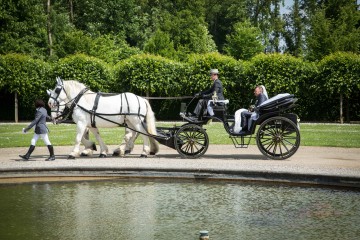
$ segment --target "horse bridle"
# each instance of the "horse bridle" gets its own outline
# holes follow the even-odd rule
[[[52,94],[50,94],[50,99],[53,99],[57,108],[56,110],[51,110],[51,112],[56,112],[58,116],[54,119],[58,119],[64,117],[63,119],[66,120],[68,117],[70,115],[84,93],[89,90],[88,88],[84,88],[75,98],[71,99],[63,104],[60,104],[59,100],[58,99],[62,90],[63,90],[66,96],[68,96],[63,84],[60,84],[58,83],[54,91],[57,94],[56,97],[52,96]],[[63,106],[65,106],[64,110],[66,107],[70,102],[71,104],[69,108],[68,106],[68,110],[60,111],[60,107]],[[59,79],[62,83],[62,81],[59,77]]]

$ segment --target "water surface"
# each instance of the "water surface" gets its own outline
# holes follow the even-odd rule
[[[243,239],[357,239],[360,234],[360,191],[325,188],[231,182],[227,183],[190,181],[89,181],[87,182],[57,183],[38,183],[11,185],[0,185],[0,239],[129,239],[164,240],[174,239],[189,240],[198,239],[200,230],[208,230],[211,240]]]

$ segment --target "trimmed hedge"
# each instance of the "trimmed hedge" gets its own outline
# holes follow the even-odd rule
[[[341,92],[344,96],[344,113],[348,113],[347,120],[360,120],[360,105],[357,100],[360,96],[360,55],[348,53],[336,53],[328,56],[318,63],[307,62],[299,58],[284,54],[259,54],[249,61],[238,61],[232,58],[216,53],[189,55],[186,61],[178,62],[161,57],[147,54],[134,55],[111,66],[99,59],[82,54],[73,55],[59,60],[51,65],[40,60],[35,60],[28,56],[16,54],[0,55],[0,85],[1,99],[9,99],[14,92],[19,93],[20,120],[29,120],[33,118],[33,101],[37,98],[42,98],[47,100],[46,89],[54,87],[56,75],[66,79],[74,79],[84,83],[93,91],[115,92],[119,93],[129,91],[141,96],[169,97],[184,96],[191,96],[200,91],[208,88],[212,85],[209,75],[209,69],[218,67],[220,74],[220,79],[223,83],[225,98],[230,99],[229,114],[234,113],[236,109],[248,106],[250,99],[254,99],[253,92],[254,87],[261,84],[265,85],[270,97],[283,92],[291,93],[299,98],[298,107],[292,110],[300,115],[302,121],[337,121],[339,117],[339,101],[338,97]],[[172,120],[179,119],[179,113],[181,102],[189,102],[190,98],[183,100],[151,100],[152,107],[158,119],[163,120]],[[13,111],[9,116],[3,114],[0,120],[10,120],[13,115]],[[193,110],[193,104],[189,110]]]
[[[133,56],[116,64],[114,68],[114,81],[111,90],[114,92],[132,92],[141,96],[166,96],[182,96],[184,92],[183,87],[187,77],[188,67],[187,65],[158,56],[146,54],[142,54]],[[158,118],[163,119],[176,119],[175,115],[178,115],[180,107],[180,102],[177,100],[151,100],[151,103],[153,110]]]
[[[332,111],[327,113],[326,116],[323,112],[319,112],[317,115],[324,117],[327,119],[340,119],[339,114],[340,110],[340,95],[343,95],[344,107],[343,105],[344,115],[348,111],[346,118],[356,119],[360,118],[359,100],[360,96],[360,57],[356,54],[344,52],[336,52],[338,53],[331,54],[327,56],[318,63],[319,74],[316,89],[319,93],[325,96],[324,101]],[[331,106],[327,101],[331,101]]]
[[[50,64],[47,63],[40,60],[36,60],[27,55],[17,54],[10,54],[6,55],[0,55],[0,88],[5,99],[14,99],[14,93],[18,93],[19,116],[19,120],[28,120],[33,118],[35,109],[34,102],[38,98],[43,99],[46,103],[47,99],[46,89],[50,87],[50,82],[48,81],[51,68]],[[2,102],[1,105],[5,104],[0,108],[2,109],[1,120],[14,120],[14,109],[15,103],[12,101],[6,103]],[[9,111],[2,111],[5,107]]]
[[[54,87],[56,82],[55,80],[57,76],[65,80],[76,80],[83,83],[87,86],[93,91],[100,91],[107,92],[109,91],[109,87],[113,81],[111,69],[109,65],[100,59],[82,54],[75,54],[61,59],[53,65],[53,71],[51,75],[51,79],[53,79],[53,85]]]

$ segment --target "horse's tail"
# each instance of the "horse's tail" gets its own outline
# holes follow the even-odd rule
[[[147,129],[148,133],[153,135],[157,135],[156,127],[155,122],[155,116],[154,112],[153,112],[150,104],[147,99],[144,99],[147,107],[146,120],[147,125]]]

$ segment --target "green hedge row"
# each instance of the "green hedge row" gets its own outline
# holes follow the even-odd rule
[[[307,62],[299,58],[284,54],[259,54],[249,61],[238,61],[232,58],[216,53],[189,55],[186,61],[178,62],[161,57],[147,54],[135,55],[121,61],[114,65],[110,65],[96,58],[81,54],[70,56],[51,64],[22,55],[16,54],[0,55],[0,88],[1,98],[18,93],[20,109],[20,120],[30,120],[33,116],[33,101],[39,97],[47,100],[46,89],[54,87],[56,75],[66,79],[75,79],[84,83],[94,91],[111,92],[131,92],[143,96],[169,97],[184,96],[190,96],[210,86],[209,69],[218,68],[220,72],[220,78],[223,82],[225,97],[230,100],[229,110],[230,114],[240,107],[246,107],[253,97],[253,90],[256,85],[261,84],[265,85],[270,96],[286,92],[291,93],[299,98],[299,107],[293,110],[299,114],[302,120],[321,121],[337,121],[339,117],[340,95],[344,98],[344,113],[348,120],[360,120],[360,107],[358,102],[360,89],[360,55],[339,52],[328,56],[318,63]],[[180,104],[183,100],[150,100],[158,120],[173,120],[178,119]],[[13,120],[13,111],[9,116],[1,115],[0,120]]]

